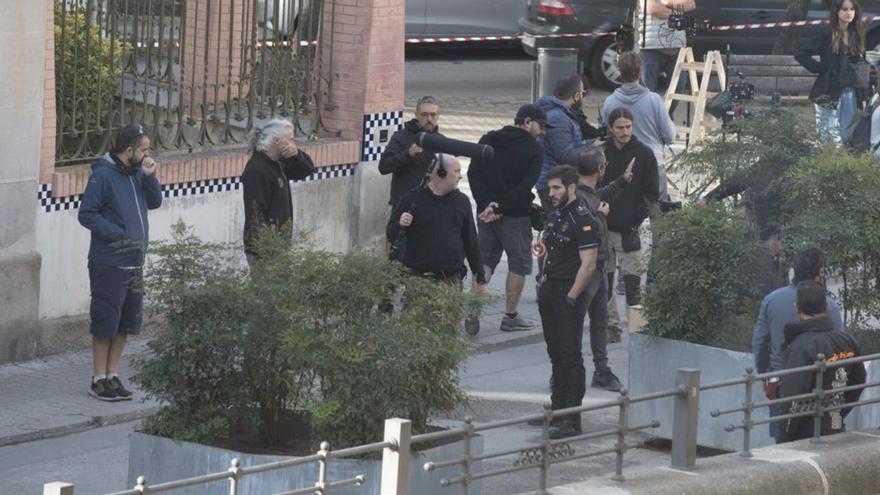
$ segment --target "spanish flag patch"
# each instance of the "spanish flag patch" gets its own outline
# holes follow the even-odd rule
[[[582,227],[584,232],[588,232],[592,230],[592,227],[588,225]]]

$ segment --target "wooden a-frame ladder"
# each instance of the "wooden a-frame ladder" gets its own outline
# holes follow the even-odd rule
[[[673,101],[681,101],[694,103],[694,113],[690,128],[683,126],[676,126],[679,139],[687,136],[690,144],[694,143],[705,137],[705,127],[719,127],[721,122],[713,121],[704,122],[706,101],[717,94],[708,90],[711,77],[713,73],[717,75],[722,90],[726,89],[726,76],[720,51],[708,51],[705,59],[702,63],[695,60],[692,47],[682,47],[678,54],[675,68],[670,80],[664,104],[667,112]],[[680,93],[675,92],[682,72],[687,70],[690,84],[690,92]]]

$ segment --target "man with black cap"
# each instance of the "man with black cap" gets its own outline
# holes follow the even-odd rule
[[[84,192],[78,217],[80,223],[92,232],[88,260],[91,297],[90,311],[94,373],[88,393],[99,400],[110,401],[131,400],[133,394],[126,389],[118,376],[122,353],[128,336],[138,334],[141,328],[143,306],[142,269],[149,238],[147,211],[161,207],[162,199],[161,186],[156,176],[157,164],[150,156],[150,139],[141,125],[131,124],[119,130],[109,153],[98,159],[91,167],[91,176]]]
[[[535,105],[527,104],[519,108],[513,124],[488,133],[479,140],[480,144],[491,145],[496,152],[491,160],[473,159],[468,170],[468,179],[478,210],[478,238],[486,279],[490,279],[504,252],[508,256],[508,272],[505,285],[506,309],[499,328],[505,332],[533,330],[535,325],[517,313],[517,306],[523,289],[525,278],[533,270],[530,246],[532,239],[531,213],[534,196],[532,190],[540,174],[543,160],[543,150],[538,140],[549,126],[546,122],[546,113]]]

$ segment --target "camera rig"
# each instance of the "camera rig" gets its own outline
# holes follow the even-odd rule
[[[667,19],[667,26],[671,29],[685,32],[686,36],[692,37],[698,34],[708,33],[712,30],[713,24],[710,19],[705,19],[687,15],[682,12],[673,10],[673,12]]]

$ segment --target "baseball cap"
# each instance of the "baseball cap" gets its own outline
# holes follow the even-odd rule
[[[138,139],[147,134],[142,124],[128,124],[117,131],[114,142],[114,150],[121,151],[125,150],[128,147],[133,145]]]
[[[553,128],[553,126],[547,123],[547,115],[542,109],[533,104],[525,104],[518,109],[515,119],[516,123],[522,123],[527,118],[540,123],[546,128]]]

